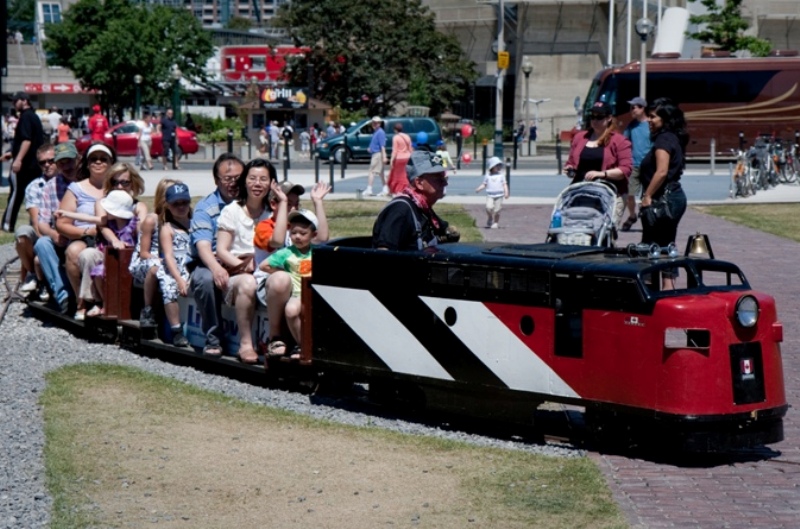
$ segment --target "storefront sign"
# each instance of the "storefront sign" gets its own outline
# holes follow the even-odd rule
[[[280,87],[282,88],[266,88],[262,90],[260,99],[264,108],[269,109],[304,109],[308,108],[308,97],[302,88]]]

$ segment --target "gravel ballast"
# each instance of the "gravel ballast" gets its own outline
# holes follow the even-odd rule
[[[255,386],[155,359],[143,357],[114,345],[92,343],[76,338],[63,329],[45,323],[29,314],[24,304],[15,302],[11,304],[0,329],[3,361],[0,365],[0,478],[0,528],[40,528],[48,525],[52,499],[46,489],[43,461],[44,436],[42,414],[38,401],[45,387],[44,374],[65,365],[84,363],[103,363],[130,366],[249,402],[289,410],[309,416],[352,425],[378,427],[415,435],[433,436],[462,441],[477,445],[519,450],[561,457],[572,457],[582,455],[581,451],[558,445],[536,445],[447,430],[415,423],[345,410],[338,407],[312,404],[308,395]],[[6,263],[14,254],[12,245],[0,246],[0,263]]]

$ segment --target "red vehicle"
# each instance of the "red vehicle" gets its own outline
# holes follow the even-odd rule
[[[792,138],[800,122],[800,57],[754,58],[651,59],[647,61],[647,101],[651,102],[660,97],[669,97],[678,103],[685,114],[690,136],[687,155],[691,157],[710,157],[711,141],[715,139],[715,153],[729,156],[732,149],[740,148],[739,133],[752,144],[759,135],[766,133],[779,138]],[[584,105],[584,117],[596,101],[607,102],[624,127],[631,119],[628,101],[639,95],[640,62],[605,69],[598,73],[592,82]]]
[[[103,140],[106,145],[115,149],[118,156],[136,156],[138,148],[138,127],[134,121],[128,121],[111,127],[104,136]],[[177,131],[179,148],[183,154],[193,154],[197,152],[199,147],[195,133],[180,126]],[[160,133],[152,133],[151,157],[159,157],[164,153]],[[76,147],[80,153],[89,147],[92,141],[91,135],[87,134],[76,140]]]
[[[301,55],[308,52],[309,48],[289,46],[282,46],[272,47],[264,45],[237,45],[222,47],[220,52],[221,60],[221,71],[224,80],[230,82],[248,82],[254,78],[258,82],[268,82],[279,83],[284,81],[283,70],[286,64],[286,55]]]

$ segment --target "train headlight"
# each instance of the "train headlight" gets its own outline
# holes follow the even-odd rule
[[[759,315],[759,306],[755,297],[748,295],[740,297],[737,302],[735,312],[736,318],[741,327],[750,328],[756,325]]]

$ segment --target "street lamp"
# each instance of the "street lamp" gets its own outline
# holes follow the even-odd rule
[[[134,119],[139,119],[140,106],[141,96],[140,90],[140,86],[143,80],[143,76],[136,74],[133,79],[135,84],[135,98],[134,115]]]
[[[643,17],[638,20],[635,24],[635,30],[641,40],[640,73],[640,91],[639,95],[646,100],[646,52],[647,40],[654,30],[654,25],[649,18]]]
[[[171,76],[174,82],[173,85],[173,101],[172,103],[175,121],[180,127],[181,121],[180,86],[180,81],[182,77],[182,72],[176,64],[171,71]]]
[[[522,70],[525,76],[525,113],[525,120],[526,126],[529,126],[530,119],[529,114],[529,109],[527,102],[529,99],[529,77],[533,70],[533,65],[526,59],[522,66]],[[531,138],[529,133],[528,148],[528,155],[531,156]],[[533,147],[533,155],[536,155],[536,147],[534,142]]]

